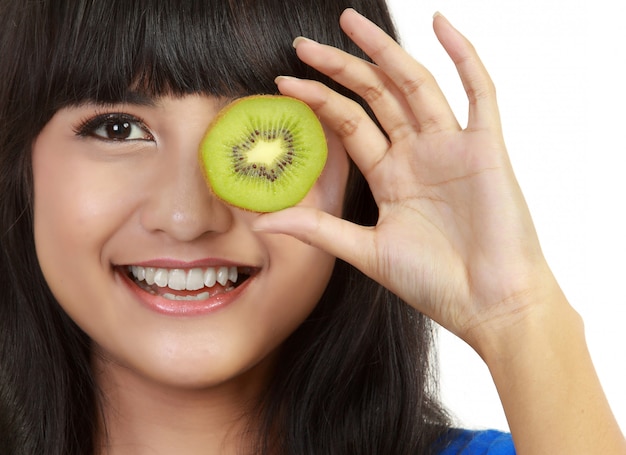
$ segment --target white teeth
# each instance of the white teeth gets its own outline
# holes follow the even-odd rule
[[[180,296],[169,293],[166,293],[161,296],[163,297],[170,300],[176,300],[183,301],[181,300],[190,301],[204,300],[209,298],[210,294],[207,292],[202,292],[202,293],[192,296]]]
[[[227,285],[230,280],[231,285],[238,281],[238,274],[237,267],[229,267],[223,266],[218,268],[210,267],[205,269],[197,268],[193,268],[188,270],[182,269],[171,269],[148,267],[143,267],[134,265],[128,268],[137,281],[144,281],[149,285],[155,284],[159,287],[168,287],[173,290],[181,291],[185,290],[192,291],[196,291],[208,287],[213,287],[217,283],[223,286]],[[193,300],[206,293],[202,293],[197,296],[189,297]],[[173,296],[177,299],[181,296]],[[170,298],[167,293],[165,297]]]
[[[179,269],[174,269],[169,271],[168,281],[167,286],[174,290],[182,290],[186,289],[186,271]]]
[[[238,272],[236,267],[230,267],[229,270],[228,278],[231,282],[232,283],[236,283],[238,279]]]
[[[166,269],[162,269],[160,268],[156,270],[156,271],[154,279],[156,285],[160,287],[165,287],[168,285],[169,273]]]
[[[227,267],[220,267],[217,272],[217,282],[223,286],[225,286],[228,281],[228,279],[229,271]]]
[[[186,289],[192,291],[199,290],[204,287],[204,274],[201,268],[193,268],[188,271],[186,279]]]
[[[135,277],[140,281],[145,280],[146,276],[146,269],[142,267],[134,266],[132,266],[132,272]]]
[[[155,279],[156,269],[152,267],[148,267],[144,269],[145,280],[148,285],[151,285],[155,284]],[[138,267],[139,271],[140,270],[144,267]],[[136,275],[135,275],[138,280],[140,278]]]
[[[208,268],[204,273],[204,283],[207,287],[211,287],[215,285],[216,283],[216,276],[217,274],[215,269],[213,268]]]

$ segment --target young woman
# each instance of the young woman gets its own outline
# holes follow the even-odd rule
[[[433,376],[431,318],[464,339],[484,358],[499,389],[518,453],[625,453],[626,447],[601,390],[587,352],[580,320],[563,296],[542,255],[528,212],[507,159],[492,83],[470,44],[440,15],[434,17],[434,31],[459,70],[470,104],[469,125],[461,129],[431,75],[396,44],[391,20],[383,1],[189,1],[57,1],[17,2],[1,0],[0,18],[0,236],[0,449],[6,454],[130,454],[157,453],[378,454],[481,453],[485,445],[509,454],[513,449],[507,435],[456,431],[438,401]],[[207,127],[222,107],[239,96],[276,92],[302,99],[317,112],[327,131],[330,158],[320,179],[299,206],[273,214],[255,214],[226,205],[210,193],[198,164],[198,147]],[[172,290],[179,274],[207,276],[203,289]]]

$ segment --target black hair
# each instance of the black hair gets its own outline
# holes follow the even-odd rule
[[[228,97],[277,92],[273,80],[278,74],[318,79],[349,96],[355,96],[300,62],[290,45],[295,36],[304,35],[363,56],[339,28],[336,21],[345,7],[355,7],[395,37],[393,23],[383,0],[171,0],[46,0],[28,1],[0,0],[0,331],[0,451],[4,454],[34,454],[68,455],[93,453],[99,415],[98,391],[90,369],[91,343],[86,334],[65,314],[52,295],[38,265],[33,236],[31,144],[57,110],[86,101],[122,103],[138,91],[151,96],[198,93]],[[351,266],[339,260],[322,299],[308,319],[285,341],[272,384],[259,403],[260,432],[256,453],[298,454],[427,454],[450,424],[437,398],[434,377],[431,322]],[[344,208],[344,218],[366,225],[376,224],[377,208],[362,174],[352,165]]]

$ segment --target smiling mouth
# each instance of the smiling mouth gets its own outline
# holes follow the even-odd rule
[[[150,294],[170,300],[193,301],[199,301],[208,299],[217,295],[229,292],[241,285],[255,273],[256,269],[249,267],[239,267],[229,266],[184,269],[180,268],[166,268],[146,267],[133,265],[126,268],[127,276],[139,287]]]

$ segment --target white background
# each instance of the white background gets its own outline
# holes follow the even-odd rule
[[[624,318],[626,303],[626,181],[625,175],[626,133],[626,5],[622,0],[585,2],[578,0],[521,1],[491,0],[389,0],[404,46],[437,77],[462,123],[466,120],[466,101],[454,69],[436,40],[431,25],[433,12],[440,11],[474,43],[496,83],[509,153],[536,224],[545,254],[570,301],[585,320],[588,342],[603,386],[622,429],[626,430],[626,329]],[[463,343],[441,330],[442,397],[462,425],[474,428],[489,427],[507,429],[507,424],[487,369],[475,353]]]

